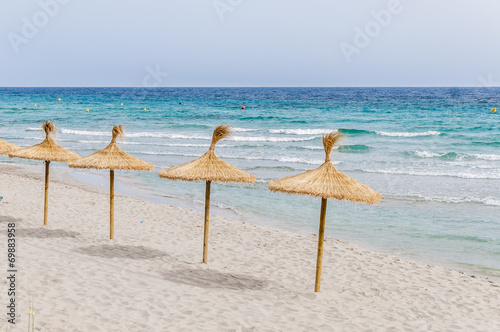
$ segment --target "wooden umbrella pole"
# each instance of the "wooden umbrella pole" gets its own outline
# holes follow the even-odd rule
[[[321,274],[322,265],[323,247],[324,240],[325,222],[327,203],[327,199],[322,197],[321,208],[320,219],[320,223],[318,239],[318,245],[317,262],[316,273],[315,288],[315,292],[320,292]]]
[[[205,204],[205,214],[204,229],[204,233],[203,254],[203,263],[207,264],[208,242],[209,228],[209,224],[210,202],[210,195],[211,181],[206,181],[206,185]]]
[[[45,161],[45,192],[44,211],[44,225],[48,225],[48,201],[49,181],[49,169],[50,161]]]
[[[110,239],[114,239],[114,170],[110,170]]]

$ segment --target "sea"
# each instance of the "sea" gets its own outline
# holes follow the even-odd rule
[[[220,124],[231,125],[235,134],[217,143],[215,152],[222,159],[256,176],[256,184],[212,184],[212,211],[235,220],[265,225],[303,234],[317,234],[319,225],[320,198],[269,192],[267,185],[270,180],[297,174],[321,166],[325,157],[321,138],[324,133],[340,131],[345,136],[332,153],[332,160],[338,170],[381,193],[383,200],[375,205],[329,200],[326,221],[326,236],[358,244],[368,249],[496,278],[500,277],[500,115],[491,109],[500,106],[500,88],[472,88],[98,88],[0,88],[0,138],[24,147],[39,143],[44,138],[40,126],[48,118],[58,126],[57,143],[83,156],[104,148],[110,142],[112,125],[124,124],[126,138],[118,145],[127,152],[156,166],[153,171],[119,171],[116,175],[119,191],[162,203],[202,210],[205,186],[199,182],[170,181],[158,178],[158,171],[193,160],[203,154],[209,147],[213,129]],[[94,170],[70,170],[65,163],[53,163],[54,167],[69,172],[77,179],[106,187],[109,182],[109,172]],[[0,157],[0,164],[39,165],[43,175],[42,162]]]

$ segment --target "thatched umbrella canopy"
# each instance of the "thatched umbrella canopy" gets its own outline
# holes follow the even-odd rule
[[[51,161],[62,162],[69,162],[78,159],[80,156],[56,144],[50,136],[51,132],[55,135],[57,129],[53,122],[48,120],[42,125],[42,129],[45,131],[46,137],[44,141],[36,145],[22,149],[15,150],[9,153],[9,157],[14,157],[26,159],[40,160],[45,161],[45,194],[44,217],[44,225],[47,225],[48,221],[48,200],[49,178],[49,169]]]
[[[123,127],[115,125],[112,130],[112,139],[110,144],[105,148],[90,155],[69,163],[69,167],[76,168],[99,169],[110,169],[110,239],[114,239],[114,170],[118,169],[125,170],[152,170],[154,166],[131,155],[123,151],[116,145],[116,140],[119,135],[123,140],[124,134]]]
[[[215,144],[223,138],[231,134],[230,126],[220,125],[214,129],[210,148],[207,152],[197,159],[179,166],[173,167],[167,170],[160,171],[159,176],[162,178],[167,178],[173,180],[198,181],[206,181],[205,206],[204,240],[203,249],[203,263],[207,263],[208,238],[209,230],[210,194],[211,181],[228,182],[243,182],[252,183],[256,181],[256,177],[241,170],[216,157],[214,152]]]
[[[343,135],[336,133],[331,133],[323,136],[323,143],[326,155],[325,162],[318,168],[314,170],[310,170],[304,173],[274,181],[270,181],[268,186],[271,191],[298,194],[310,195],[322,198],[318,244],[318,250],[315,289],[316,293],[320,291],[321,271],[323,248],[327,199],[332,198],[340,200],[348,200],[354,202],[363,202],[369,204],[374,204],[379,202],[383,198],[381,194],[360,183],[346,175],[338,171],[332,163],[330,157],[331,151],[334,145]]]
[[[0,140],[0,155],[6,155],[12,152],[21,148],[21,147],[18,146],[14,144],[6,142],[7,141]]]

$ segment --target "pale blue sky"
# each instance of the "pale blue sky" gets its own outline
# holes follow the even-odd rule
[[[307,0],[151,0],[138,1],[56,0],[26,1],[0,0],[0,56],[0,86],[286,86],[461,86],[500,85],[500,0],[361,0],[357,1]],[[151,73],[158,68],[161,73],[156,80]],[[31,24],[39,31],[28,29]],[[44,9],[42,3],[52,4]]]

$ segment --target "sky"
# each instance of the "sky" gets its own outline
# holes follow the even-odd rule
[[[25,1],[0,0],[0,86],[93,87],[211,87],[268,87],[281,86],[285,87],[428,86],[500,86],[500,0],[236,0],[145,0],[141,1],[53,0]]]

